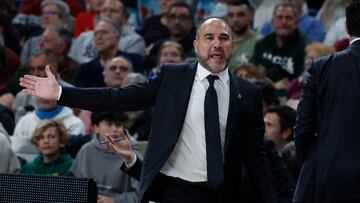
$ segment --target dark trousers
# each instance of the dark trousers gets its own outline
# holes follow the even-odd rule
[[[160,199],[159,203],[220,203],[219,198],[220,200],[220,195],[219,190],[212,187],[206,182],[199,182],[195,183],[193,182],[189,182],[179,178],[170,177],[162,174],[159,174],[161,181],[162,186],[162,191],[160,195]]]

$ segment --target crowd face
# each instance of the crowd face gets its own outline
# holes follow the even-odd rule
[[[92,11],[95,13],[100,13],[102,5],[103,5],[104,1],[105,0],[89,0],[88,3],[91,10]]]
[[[320,57],[320,55],[316,50],[312,49],[308,49],[307,51],[306,49],[306,53],[304,67],[306,71],[310,66],[313,60]]]
[[[53,24],[58,25],[64,24],[63,18],[62,20],[59,15],[60,13],[57,6],[54,4],[48,4],[44,6],[42,10],[42,27],[45,29],[49,24]]]
[[[283,140],[281,132],[281,128],[279,118],[277,114],[272,112],[270,113],[266,113],[264,118],[265,128],[265,136],[266,136],[271,140],[278,146],[282,141]]]
[[[168,12],[167,17],[167,25],[169,29],[169,31],[173,37],[180,37],[185,36],[191,32],[191,31],[194,27],[194,22],[191,15],[190,10],[189,11],[186,7],[182,7],[178,6],[180,7],[172,7],[170,11]]]
[[[103,5],[101,9],[101,17],[107,17],[111,19],[115,22],[121,24],[123,24],[124,16],[125,15],[124,12],[123,6],[121,2],[117,0],[106,0]]]
[[[163,48],[160,54],[158,63],[160,64],[167,63],[178,63],[183,61],[182,57],[181,56],[181,51],[180,53],[179,49],[174,46],[167,46]]]
[[[43,156],[48,157],[53,157],[59,154],[60,152],[61,147],[64,147],[64,143],[63,145],[60,140],[60,136],[58,131],[56,127],[53,126],[48,128],[39,136],[38,144],[37,145],[38,149]]]
[[[97,125],[94,125],[94,130],[97,135],[98,135],[100,140],[105,140],[107,137],[109,135],[113,137],[115,137],[119,135],[123,132],[123,127],[122,123],[118,122],[112,122],[104,120]],[[108,146],[106,145],[102,145],[106,148]]]
[[[230,27],[234,33],[239,34],[245,33],[248,30],[253,19],[253,14],[252,12],[247,5],[243,4],[244,5],[229,5],[228,8],[227,22]]]
[[[63,54],[65,50],[65,46],[66,46],[61,40],[59,35],[57,31],[50,29],[46,29],[43,33],[40,39],[39,48],[43,49],[47,49],[52,51],[53,52],[58,56]]]
[[[30,71],[30,74],[35,76],[42,77],[46,77],[45,67],[49,64],[50,66],[50,71],[55,75],[57,75],[58,71],[58,69],[57,64],[51,63],[48,62],[45,55],[42,54],[38,56],[32,56],[29,61],[28,67]]]
[[[225,69],[231,56],[234,44],[231,34],[230,28],[226,24],[225,22],[219,19],[214,18],[206,21],[201,25],[197,34],[197,38],[194,42],[194,47],[197,54],[198,60],[200,64],[213,73],[218,73]]]
[[[113,27],[109,24],[105,22],[99,22],[94,29],[94,43],[97,50],[99,54],[107,52],[117,47],[118,41],[118,37],[114,32]]]
[[[280,6],[276,11],[274,14],[272,21],[272,26],[277,36],[282,38],[286,38],[293,35],[294,34],[297,27],[297,21],[295,11],[293,8],[286,6]]]
[[[122,86],[123,79],[126,77],[131,70],[131,65],[128,61],[121,57],[115,57],[117,58],[113,58],[106,67],[106,72],[104,77],[104,81],[107,86],[113,88],[118,88]]]

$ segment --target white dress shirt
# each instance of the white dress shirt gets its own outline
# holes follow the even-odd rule
[[[206,77],[212,73],[198,63],[197,69],[190,97],[188,108],[182,129],[179,138],[175,147],[169,158],[165,163],[160,172],[168,176],[177,177],[187,181],[196,182],[200,182],[207,181],[206,145],[205,136],[204,111],[204,105],[205,95],[209,84]],[[225,70],[218,74],[219,79],[215,80],[214,86],[216,90],[218,99],[220,132],[221,138],[222,149],[224,148],[224,144],[229,104],[229,91],[230,83],[228,69],[227,67]]]

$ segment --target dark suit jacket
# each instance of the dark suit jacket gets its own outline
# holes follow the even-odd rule
[[[331,57],[324,57],[314,62],[308,72],[309,73],[305,80],[303,92],[298,108],[295,130],[295,141],[298,159],[302,168],[294,198],[294,202],[314,202],[318,203],[339,202],[360,202],[360,122],[360,40],[351,45],[345,50],[335,54]]]
[[[153,106],[152,126],[146,153],[142,166],[139,196],[140,201],[156,198],[157,194],[154,188],[158,187],[154,181],[164,163],[168,159],[176,144],[180,134],[185,117],[196,71],[197,63],[188,65],[178,64],[163,66],[157,76],[140,85],[135,85],[122,89],[90,89],[64,88],[58,104],[96,111],[127,111],[145,109]],[[265,154],[263,143],[264,128],[259,88],[254,85],[231,74],[230,79],[230,99],[225,142],[224,182],[221,187],[222,202],[240,202],[243,197],[240,195],[242,178],[241,173],[241,163],[243,162],[258,198],[260,203],[271,202],[273,193],[271,189],[269,175],[267,170]]]

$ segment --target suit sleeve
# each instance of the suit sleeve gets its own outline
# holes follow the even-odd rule
[[[123,88],[83,88],[63,87],[61,96],[58,104],[70,107],[74,107],[88,110],[93,111],[133,111],[142,110],[151,107],[155,102],[156,96],[161,82],[162,72],[159,72],[155,77],[143,83]]]
[[[311,146],[315,139],[316,129],[316,114],[317,110],[316,103],[316,81],[315,72],[316,68],[313,63],[304,80],[304,85],[301,96],[297,111],[297,116],[294,130],[295,138],[296,154],[300,168],[304,161]]]

